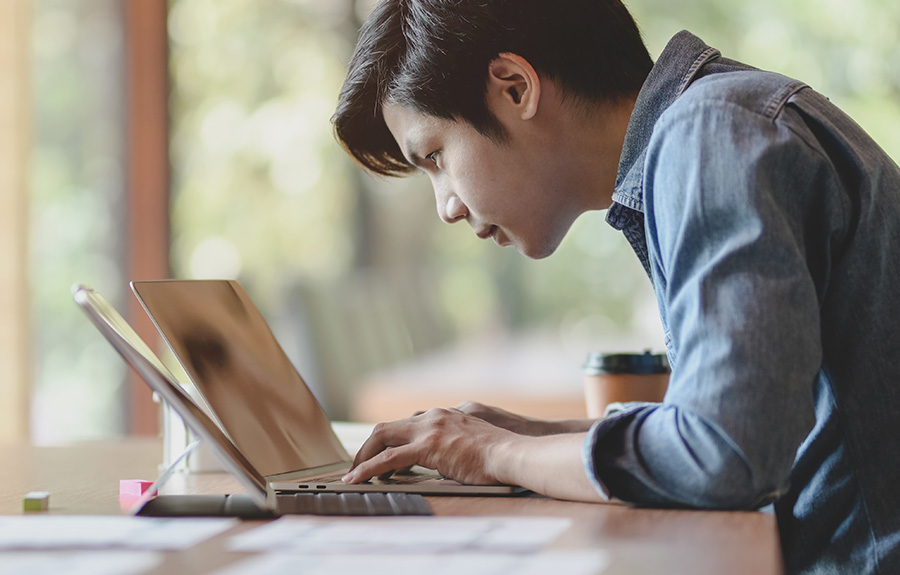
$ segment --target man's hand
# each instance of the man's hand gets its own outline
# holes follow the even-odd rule
[[[499,457],[495,452],[515,442],[517,435],[457,409],[433,409],[400,421],[378,424],[369,438],[360,449],[349,472],[343,479],[348,483],[358,483],[374,477],[386,477],[397,471],[417,464],[437,471],[443,476],[463,483],[488,485],[506,482],[495,470],[495,464]]]
[[[551,497],[581,501],[603,501],[602,497],[589,481],[581,460],[581,454],[587,432],[553,434],[539,437],[517,434],[459,409],[433,409],[400,421],[378,424],[369,438],[360,449],[349,472],[343,479],[347,483],[360,483],[374,477],[384,477],[417,464],[437,471],[445,477],[467,484],[508,484],[517,485]],[[502,411],[488,410],[494,414]]]

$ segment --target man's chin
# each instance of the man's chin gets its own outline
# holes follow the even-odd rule
[[[543,259],[553,254],[556,250],[559,244],[558,242],[554,243],[533,245],[523,246],[517,242],[512,244],[520,254],[530,259],[537,260]]]
[[[532,242],[525,244],[521,238],[510,240],[519,253],[531,259],[538,260],[546,258],[555,253],[570,229],[572,223],[571,221],[564,225],[560,225],[553,227],[549,234],[536,238],[532,238]]]

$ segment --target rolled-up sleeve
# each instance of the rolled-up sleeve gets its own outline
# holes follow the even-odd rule
[[[820,299],[829,261],[825,248],[833,238],[816,236],[828,227],[815,220],[826,212],[817,202],[836,181],[829,163],[790,127],[748,110],[701,104],[665,114],[657,124],[645,161],[645,209],[648,253],[673,369],[664,403],[635,405],[603,418],[592,427],[584,446],[587,473],[601,493],[637,504],[732,509],[756,508],[772,501],[787,489],[794,457],[815,422],[813,386],[821,366]]]

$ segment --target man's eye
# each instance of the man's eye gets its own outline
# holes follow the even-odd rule
[[[437,166],[437,156],[439,153],[439,151],[433,151],[425,156],[426,159],[429,160]]]

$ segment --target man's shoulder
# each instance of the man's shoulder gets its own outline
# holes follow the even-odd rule
[[[732,71],[705,75],[692,82],[677,100],[671,105],[664,115],[671,116],[686,112],[695,113],[700,109],[714,110],[718,113],[736,113],[740,110],[747,111],[773,119],[791,96],[807,86],[803,82],[777,73],[753,69],[739,69]]]

